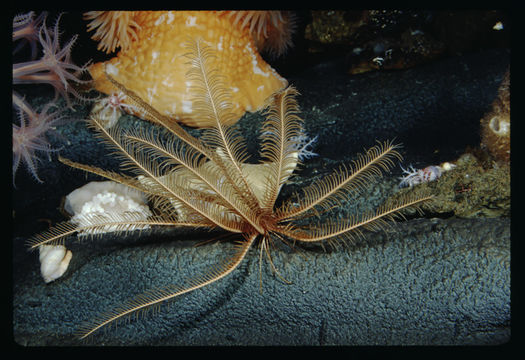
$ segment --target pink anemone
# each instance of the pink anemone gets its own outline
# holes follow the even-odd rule
[[[49,84],[55,89],[55,99],[44,106],[40,112],[34,111],[24,98],[15,92],[12,93],[13,105],[17,117],[13,119],[13,184],[15,178],[15,174],[22,161],[37,182],[42,182],[37,173],[37,165],[41,160],[38,153],[46,152],[49,158],[50,153],[59,150],[52,148],[44,135],[55,127],[63,117],[60,110],[50,112],[51,107],[56,107],[56,101],[59,95],[64,98],[69,108],[73,108],[69,95],[73,95],[77,100],[89,100],[82,97],[78,91],[77,86],[87,84],[90,80],[83,80],[79,77],[87,70],[87,64],[81,67],[74,64],[71,60],[71,50],[77,38],[75,34],[62,48],[60,43],[59,16],[53,28],[46,28],[46,12],[34,18],[34,11],[29,13],[15,16],[13,20],[13,36],[14,52],[18,51],[25,42],[29,42],[32,52],[32,60],[13,64],[13,85],[30,84]],[[38,46],[42,51],[42,56],[35,60]]]
[[[12,143],[13,159],[13,184],[15,179],[15,175],[21,161],[25,164],[27,170],[31,173],[35,180],[41,183],[43,182],[39,177],[37,173],[37,163],[41,161],[36,152],[42,152],[47,153],[48,157],[50,153],[60,149],[53,149],[47,140],[45,135],[48,131],[53,129],[63,118],[60,111],[49,112],[50,108],[55,105],[51,102],[46,104],[40,112],[38,113],[29,108],[23,102],[17,104],[18,112],[18,124],[13,123]],[[18,102],[13,95],[13,102]]]
[[[42,83],[52,85],[55,89],[66,101],[70,108],[71,104],[68,94],[70,93],[78,99],[84,100],[75,88],[71,83],[82,84],[88,83],[90,81],[80,79],[79,75],[87,71],[87,64],[80,67],[71,62],[71,50],[77,38],[77,35],[73,36],[62,48],[60,47],[59,16],[53,29],[47,29],[44,16],[38,35],[39,43],[42,47],[43,56],[39,59],[20,63],[13,64],[13,84],[37,84]],[[17,30],[19,34],[26,34],[31,40],[34,36],[34,30],[24,32],[24,28],[19,26]],[[34,28],[34,22],[25,21],[24,26]],[[15,40],[15,32],[13,32],[13,40]]]

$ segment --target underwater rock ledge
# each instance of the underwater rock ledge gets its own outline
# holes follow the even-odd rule
[[[208,287],[183,296],[140,319],[94,335],[90,343],[110,345],[285,345],[464,344],[501,344],[510,340],[510,218],[477,219],[415,220],[397,224],[392,234],[366,234],[365,245],[328,252],[307,252],[306,259],[299,253],[275,253],[274,260],[280,272],[294,284],[288,286],[272,274],[266,263],[263,267],[263,293],[259,292],[258,252],[253,251],[248,261],[228,277]],[[323,156],[313,159],[306,169],[311,172],[327,163],[348,159],[378,139],[385,140],[394,137],[404,144],[405,164],[426,165],[452,160],[470,146],[478,144],[479,119],[489,107],[509,63],[509,50],[493,50],[441,60],[425,66],[397,72],[379,72],[350,77],[343,75],[331,64],[321,65],[299,78],[289,80],[303,94],[298,98],[308,133],[319,138],[315,151]],[[152,287],[176,283],[200,274],[211,264],[216,264],[230,244],[222,243],[193,248],[194,243],[209,238],[200,233],[169,233],[159,239],[127,237],[67,244],[74,254],[70,266],[62,278],[46,285],[40,275],[38,253],[28,253],[24,245],[25,237],[47,228],[36,219],[49,218],[54,223],[63,219],[58,211],[61,196],[91,180],[58,162],[45,160],[40,173],[47,183],[35,184],[21,171],[13,197],[15,228],[13,252],[13,333],[15,342],[22,345],[84,345],[71,335],[81,323]],[[115,163],[80,121],[57,129],[71,142],[66,144],[57,138],[54,147],[64,146],[61,155],[88,164],[111,167]],[[241,121],[250,147],[255,142],[260,115],[254,113]],[[145,122],[128,117],[129,126],[148,126]],[[354,201],[358,205],[377,200],[364,197]],[[88,115],[88,108],[78,110],[75,116]]]
[[[367,233],[365,243],[331,251],[287,252],[274,251],[274,262],[283,276],[293,284],[287,285],[272,274],[266,263],[263,267],[261,293],[259,288],[258,253],[253,250],[249,260],[231,275],[203,289],[184,295],[148,314],[95,334],[87,344],[101,345],[460,345],[501,344],[510,340],[510,219],[420,219],[396,224],[391,233]],[[20,345],[86,345],[73,337],[74,330],[84,321],[151,287],[177,283],[199,274],[223,258],[225,249],[232,248],[230,243],[217,243],[194,247],[195,242],[175,240],[171,241],[149,239],[129,247],[121,240],[106,248],[93,242],[94,247],[71,243],[75,255],[64,277],[47,285],[39,278],[38,263],[33,253],[15,257],[14,310],[14,340]]]

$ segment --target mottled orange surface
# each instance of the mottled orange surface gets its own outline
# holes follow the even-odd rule
[[[126,50],[122,50],[113,58],[108,61],[94,64],[89,69],[97,90],[107,94],[114,92],[114,88],[104,76],[104,65],[112,64],[105,68],[116,80],[134,92],[160,112],[190,126],[203,127],[211,126],[192,114],[192,104],[189,88],[191,84],[185,75],[189,68],[188,60],[184,55],[188,53],[187,43],[190,38],[202,38],[204,44],[212,47],[217,52],[212,64],[223,77],[226,85],[232,92],[233,109],[238,119],[247,111],[257,111],[271,94],[287,85],[287,81],[262,59],[257,50],[248,28],[232,22],[228,16],[210,11],[143,11],[136,14],[133,19],[140,27],[136,38]]]

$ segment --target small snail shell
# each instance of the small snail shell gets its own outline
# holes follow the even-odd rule
[[[41,264],[41,274],[47,284],[48,283],[55,280],[63,275],[67,268],[72,257],[72,252],[68,250],[62,245],[43,245],[39,247],[40,251],[39,257]]]

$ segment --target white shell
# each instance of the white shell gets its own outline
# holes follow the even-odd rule
[[[68,267],[72,257],[72,252],[68,250],[62,245],[43,245],[39,247],[40,253],[39,257],[41,264],[41,274],[45,282],[48,283],[55,280],[63,275]]]
[[[147,199],[145,195],[137,190],[112,181],[93,181],[75,190],[66,196],[64,208],[69,214],[73,215],[70,221],[80,227],[93,225],[93,221],[102,221],[108,220],[113,216],[117,216],[131,221],[136,220],[146,220],[152,213],[147,204]],[[79,232],[79,235],[116,231],[117,227],[108,225],[95,230],[83,230]],[[127,230],[147,229],[149,225],[142,225],[140,226],[131,227]]]

